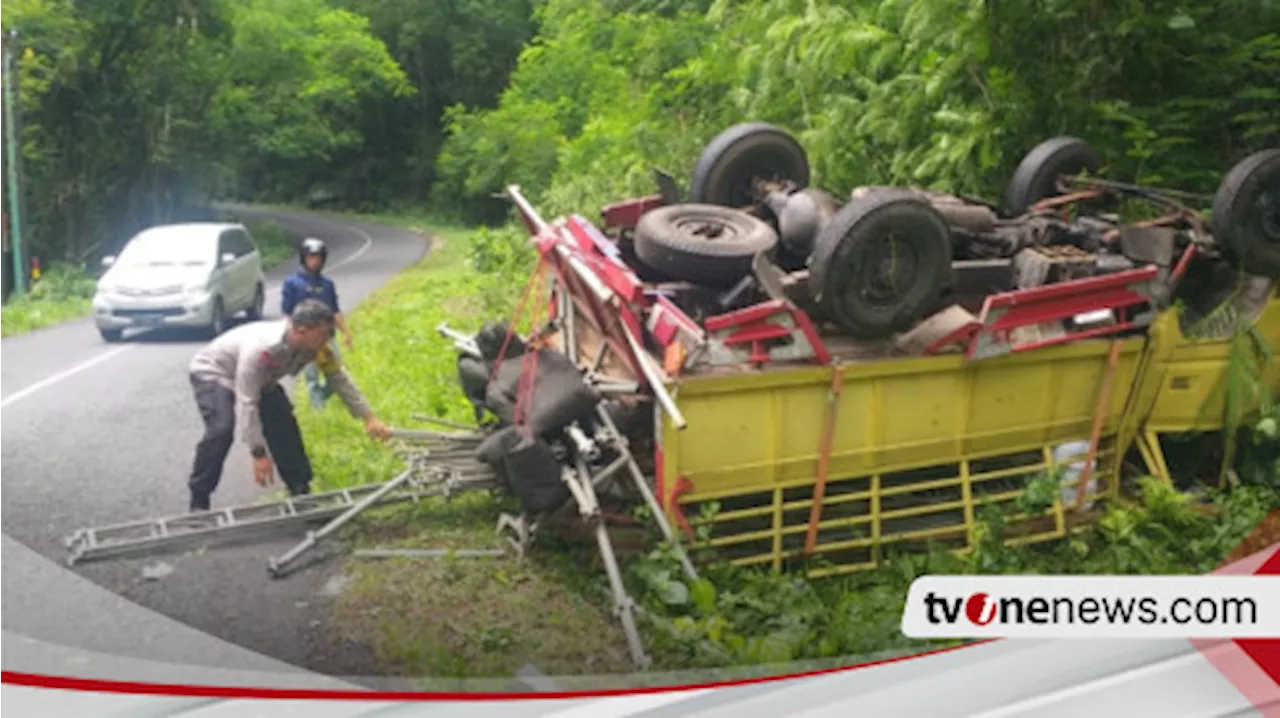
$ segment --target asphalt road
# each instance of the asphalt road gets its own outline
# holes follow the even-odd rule
[[[186,333],[156,332],[115,345],[104,343],[87,319],[3,340],[0,367],[0,429],[2,433],[5,628],[33,638],[69,645],[89,645],[104,653],[143,658],[168,656],[143,612],[135,611],[127,626],[118,623],[95,633],[90,627],[124,599],[222,639],[290,664],[331,675],[371,674],[370,657],[357,646],[346,645],[325,632],[326,607],[332,599],[337,562],[320,563],[278,581],[268,578],[266,560],[290,548],[300,536],[192,553],[85,563],[70,569],[110,593],[62,574],[65,550],[61,540],[75,529],[186,512],[188,496],[185,484],[195,446],[203,430],[186,375],[188,361],[204,340]],[[238,207],[240,215],[271,215],[293,234],[323,237],[330,245],[329,273],[335,278],[345,310],[424,255],[430,245],[426,237],[398,228]],[[231,452],[213,507],[253,502],[265,491],[254,484],[246,452]],[[292,261],[268,272],[267,316],[279,316],[279,281],[297,266]],[[159,580],[145,581],[141,567],[158,560],[168,563],[174,570]],[[362,427],[352,419],[351,431],[362,432]],[[183,657],[186,662],[203,660],[197,655]]]

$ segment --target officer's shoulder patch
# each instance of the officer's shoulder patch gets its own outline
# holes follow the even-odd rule
[[[284,349],[283,345],[273,345],[263,350],[260,354],[257,363],[258,367],[264,369],[277,369],[283,365],[282,355]]]

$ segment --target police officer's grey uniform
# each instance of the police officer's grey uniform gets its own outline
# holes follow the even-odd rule
[[[218,485],[227,454],[234,442],[236,423],[241,426],[241,439],[256,456],[268,450],[290,494],[307,494],[313,474],[290,402],[279,382],[284,376],[295,376],[307,364],[317,360],[317,352],[290,348],[286,340],[287,320],[253,322],[235,328],[214,340],[194,357],[189,368],[195,399],[207,429],[198,445],[189,482],[192,510],[208,510],[210,497]],[[370,406],[343,367],[335,360],[320,362],[330,384],[355,418],[364,419],[371,415]]]

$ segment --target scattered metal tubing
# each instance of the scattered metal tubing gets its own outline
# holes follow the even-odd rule
[[[148,519],[78,530],[64,540],[68,552],[67,565],[89,560],[149,553],[184,546],[198,546],[212,540],[254,536],[332,517],[348,509],[357,498],[374,494],[386,486],[384,482],[334,491],[291,497],[271,503],[233,506],[216,511],[183,514],[166,518]],[[380,503],[388,504],[414,500],[438,493],[435,488],[413,480],[396,493],[383,494]]]
[[[441,440],[462,443],[479,443],[485,438],[483,434],[465,435],[453,434],[428,430],[415,430],[394,428],[389,430],[391,437],[409,440]]]
[[[602,341],[599,346],[587,372],[593,374],[599,370],[603,362],[607,348],[607,342]]]
[[[608,465],[592,478],[592,483],[598,487],[627,465],[631,460],[630,456],[624,454]]]
[[[567,292],[566,288],[552,281],[557,290],[556,294],[559,304],[558,317],[562,323],[565,335],[564,342],[566,353],[573,364],[577,365],[579,358],[577,343],[577,333],[576,308],[572,299]]]
[[[474,425],[468,425],[448,420],[419,413],[415,413],[410,416],[415,420],[467,431],[474,432],[479,429]]]
[[[620,451],[626,459],[628,468],[634,483],[650,509],[656,522],[667,541],[672,545],[678,556],[686,576],[693,580],[698,580],[699,576],[673,529],[667,520],[662,508],[630,451],[627,439],[621,433],[603,406],[597,405],[597,414],[617,444]]]
[[[598,546],[609,580],[615,603],[614,612],[622,622],[633,662],[643,671],[651,664],[651,659],[647,654],[641,641],[635,619],[635,603],[626,590],[605,524],[601,518],[589,471],[580,457],[575,457],[577,472],[566,469],[564,477],[575,496],[583,495],[588,504],[579,501],[579,507],[582,514],[593,526]]]
[[[660,371],[654,364],[654,360],[632,334],[630,330],[623,326],[622,330],[633,352],[636,356],[650,386],[663,409],[667,413],[675,427],[682,430],[687,427],[687,423],[672,397],[665,387],[665,380]]]
[[[509,553],[501,549],[360,549],[353,552],[353,556],[368,558],[435,558],[458,557],[472,558],[485,557],[503,557]]]
[[[574,444],[577,451],[588,461],[594,461],[599,458],[600,453],[599,448],[592,439],[587,436],[576,422],[566,427],[566,432],[571,440]]]
[[[484,358],[478,347],[473,337],[469,337],[449,328],[447,322],[443,322],[437,326],[437,331],[441,336],[452,340],[456,349],[466,354],[475,358]]]
[[[272,577],[277,578],[284,575],[286,567],[304,553],[312,548],[322,539],[339,529],[357,515],[409,480],[414,473],[413,468],[403,472],[398,476],[333,519],[318,531],[308,531],[303,541],[280,557],[269,559],[268,570]]]
[[[533,225],[536,231],[541,232],[548,228],[547,224],[527,200],[522,195],[519,185],[512,184],[507,186],[506,190],[512,201],[516,204],[522,215],[528,219]]]

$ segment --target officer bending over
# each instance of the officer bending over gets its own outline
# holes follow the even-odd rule
[[[254,322],[242,325],[217,338],[196,355],[190,365],[190,376],[196,403],[205,424],[205,433],[197,447],[189,482],[191,511],[208,511],[211,497],[219,482],[226,457],[234,441],[238,413],[242,439],[253,457],[255,480],[261,487],[271,483],[276,467],[291,495],[309,494],[312,470],[290,400],[278,382],[285,376],[295,376],[305,366],[314,361],[355,418],[362,419],[369,435],[383,440],[391,435],[386,427],[375,417],[363,395],[328,345],[334,330],[334,312],[324,304],[314,299],[300,300],[287,319]]]

